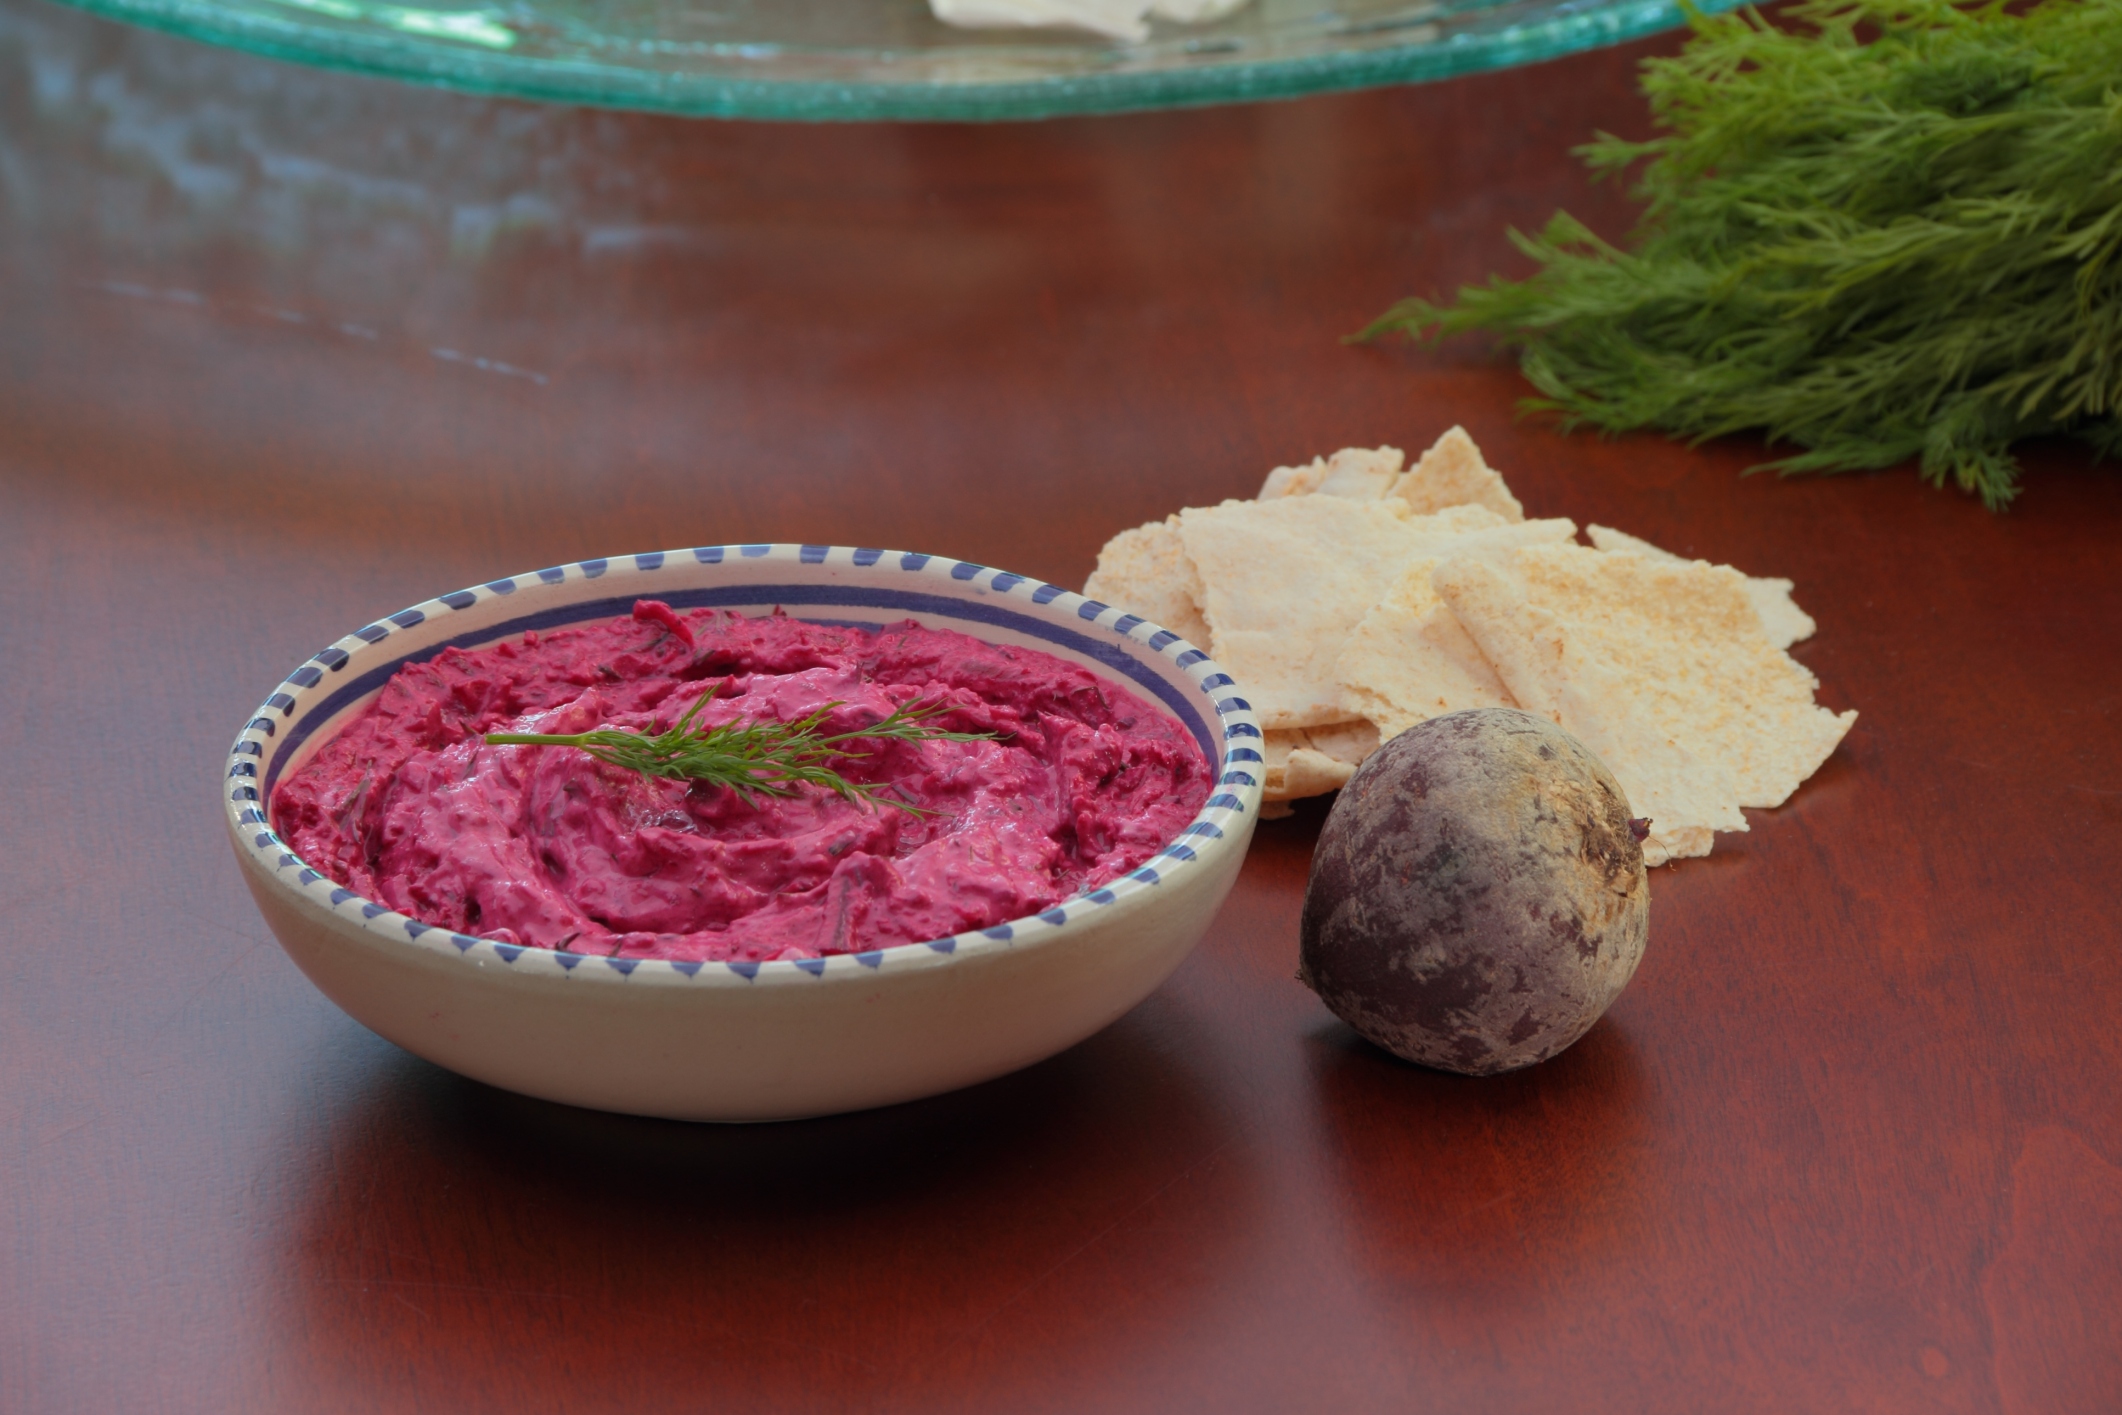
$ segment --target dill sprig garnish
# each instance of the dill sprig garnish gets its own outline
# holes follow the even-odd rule
[[[2075,434],[2109,455],[2122,444],[2122,0],[2046,0],[2016,13],[1995,2],[1966,7],[1941,0],[1807,0],[1778,12],[1810,32],[1776,29],[1755,12],[1692,18],[1694,33],[1680,56],[1645,61],[1642,84],[1663,137],[1637,144],[1603,134],[1578,151],[1595,173],[1612,177],[1646,160],[1636,195],[1648,205],[1626,250],[1560,212],[1537,237],[1509,236],[1541,268],[1528,279],[1461,288],[1453,305],[1404,300],[1359,334],[1497,331],[1542,396],[1526,404],[1608,431],[1651,427],[1699,440],[1753,429],[1806,450],[1769,465],[1784,472],[1877,469],[1917,457],[1928,481],[1951,481],[1997,508],[2017,493],[2016,440],[2049,433]]]
[[[712,684],[668,730],[652,735],[612,726],[575,734],[487,733],[483,740],[490,745],[572,746],[607,764],[646,775],[727,787],[753,807],[758,796],[785,797],[804,785],[826,788],[849,800],[922,814],[929,812],[890,793],[888,786],[851,782],[828,764],[835,759],[862,759],[870,755],[845,745],[861,739],[880,739],[913,742],[991,740],[995,734],[950,732],[930,727],[926,721],[950,710],[949,704],[902,705],[870,727],[824,735],[818,730],[840,702],[827,703],[798,721],[736,721],[696,728],[693,719],[718,691]]]

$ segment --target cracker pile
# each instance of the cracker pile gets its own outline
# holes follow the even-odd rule
[[[1105,546],[1085,595],[1144,615],[1203,647],[1242,684],[1266,732],[1268,814],[1287,813],[1287,801],[1337,790],[1380,742],[1430,717],[1472,707],[1515,706],[1548,717],[1586,743],[1611,768],[1637,814],[1652,818],[1647,863],[1710,853],[1714,832],[1747,830],[1741,807],[1777,807],[1824,762],[1857,717],[1815,705],[1816,677],[1784,651],[1817,627],[1793,600],[1791,580],[1751,578],[1729,567],[1685,560],[1619,531],[1592,525],[1582,546],[1572,520],[1532,520],[1462,428],[1453,427],[1409,470],[1397,448],[1357,449],[1271,472],[1257,499],[1191,509],[1117,535]]]

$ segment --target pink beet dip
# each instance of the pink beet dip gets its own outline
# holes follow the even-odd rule
[[[732,961],[809,958],[934,939],[1024,916],[1125,874],[1151,858],[1201,808],[1214,778],[1196,743],[1175,721],[1111,682],[1047,654],[906,623],[873,631],[640,602],[631,617],[442,654],[397,672],[372,705],[275,790],[273,822],[297,855],[347,888],[428,924],[505,943],[621,957]],[[748,804],[727,788],[652,778],[601,763],[571,747],[486,745],[485,732],[576,733],[604,725],[663,732],[712,685],[717,692],[694,722],[796,720],[831,702],[826,733],[865,728],[908,702],[948,704],[931,726],[997,735],[984,741],[854,742],[867,756],[835,763],[848,780],[883,784],[927,814],[870,806],[817,787]]]

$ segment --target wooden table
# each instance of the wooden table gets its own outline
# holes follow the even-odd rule
[[[1762,449],[1564,436],[1513,415],[1521,381],[1480,347],[1348,349],[1336,341],[1393,298],[1512,268],[1501,234],[1563,205],[1616,232],[1628,211],[1564,155],[1596,128],[1641,132],[1632,63],[1671,40],[1453,84],[1255,107],[1001,127],[710,124],[493,102],[295,69],[0,0],[0,547],[5,556],[0,865],[0,1408],[9,1412],[592,1411],[2114,1411],[2122,1406],[2122,968],[2115,921],[2122,842],[2122,482],[2064,443],[2032,450],[2027,494],[2006,516],[1898,473],[1788,482],[1739,476]],[[1528,1073],[1476,1082],[1404,1067],[1358,1041],[1293,980],[1296,914],[1321,803],[1261,829],[1239,888],[1198,953],[1136,1013],[1063,1057],[976,1090],[873,1114],[762,1128],[690,1127],[578,1112],[484,1089],[394,1050],[331,1008],[280,954],[241,888],[215,813],[217,760],[248,709],[298,659],[373,616],[458,585],[585,555],[753,538],[908,545],[1077,584],[1116,529],[1255,488],[1268,467],[1350,444],[1420,447],[1454,421],[1468,426],[1528,505],[1795,581],[1821,632],[1798,652],[1860,723],[1815,780],[1706,859],[1656,873],[1651,949],[1632,989],[1578,1048]]]

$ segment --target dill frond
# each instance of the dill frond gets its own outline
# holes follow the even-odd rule
[[[1607,431],[1655,428],[1697,441],[1748,430],[1803,449],[1769,466],[1786,473],[1884,468],[1917,458],[1927,480],[1958,485],[1996,509],[2017,494],[2019,468],[2010,446],[2036,434],[2072,433],[2105,455],[2122,441],[2122,0],[2045,0],[2023,11],[1934,0],[1807,0],[1780,12],[1805,31],[1776,29],[1754,11],[1691,19],[1694,32],[1680,56],[1645,61],[1642,85],[1663,136],[1637,144],[1602,135],[1577,151],[1596,175],[1615,177],[1641,164],[1642,221],[1623,249],[1561,212],[1537,236],[1509,235],[1540,267],[1529,279],[1462,288],[1451,305],[1406,299],[1354,337],[1498,332],[1541,395],[1526,405]]]
[[[620,728],[600,728],[577,734],[488,733],[483,738],[488,745],[571,746],[608,765],[652,776],[730,788],[749,805],[756,805],[758,796],[785,797],[804,784],[831,790],[849,800],[875,806],[880,804],[917,814],[928,813],[879,785],[851,782],[828,764],[835,759],[860,759],[868,755],[849,746],[857,740],[944,741],[992,740],[994,733],[953,733],[928,726],[926,721],[950,709],[944,704],[902,705],[872,726],[831,735],[818,730],[840,702],[827,703],[798,721],[735,721],[704,728],[693,726],[697,714],[716,694],[712,684],[666,732],[651,735]]]

